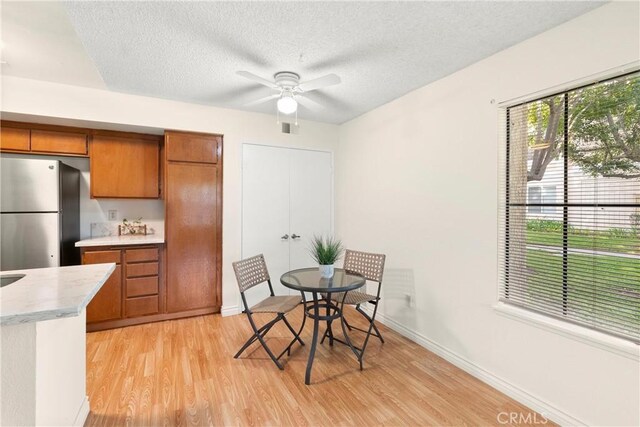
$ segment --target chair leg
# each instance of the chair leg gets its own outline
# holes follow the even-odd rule
[[[283,366],[275,356],[267,345],[262,336],[260,335],[259,334],[258,339],[270,357],[280,370],[284,370]]]
[[[303,323],[300,330],[297,334],[291,325],[286,318],[284,315],[282,319],[290,331],[294,336],[294,342],[297,341],[302,345],[304,346],[305,345],[301,338],[300,337],[300,333],[301,333],[304,326],[304,323],[306,319],[306,316],[303,317]]]
[[[264,325],[256,331],[254,333],[245,343],[241,348],[234,356],[234,358],[238,358],[246,348],[247,348],[257,340],[259,334],[265,335],[271,328],[276,323],[275,319]]]
[[[300,330],[296,333],[286,318],[287,317],[282,313],[282,319],[288,328],[294,336],[294,338],[283,351],[277,357],[278,361],[286,352],[290,357],[291,352],[291,348],[296,341],[300,342],[303,347],[305,344],[300,337],[302,331],[306,320],[306,315],[304,318]]]
[[[254,336],[258,339],[265,350],[276,365],[280,370],[284,370],[283,366],[275,356],[266,343],[263,337],[271,328],[274,324],[281,320],[283,316],[279,315],[274,319],[259,329],[256,326],[251,315],[251,313],[247,312],[247,315],[252,328],[254,331]],[[238,353],[236,357],[253,342],[256,340],[252,337]],[[263,330],[265,332],[258,332]]]
[[[374,319],[361,309],[360,305],[359,303],[356,307],[356,311],[357,311],[369,321],[375,331],[374,335],[378,337],[383,344],[385,342],[379,330],[375,324]],[[375,306],[374,313],[374,318],[377,311],[377,303]]]
[[[359,356],[360,370],[363,370],[363,360],[367,344],[369,339],[372,334],[372,330],[375,326],[374,322],[378,307],[378,304],[375,305],[374,311],[372,316],[370,317],[363,311],[360,309],[360,305],[358,304],[355,309],[368,319],[370,320],[370,324],[367,333],[366,337],[362,346],[362,349]],[[378,336],[384,344],[384,342],[381,335]]]
[[[352,331],[353,329],[349,323],[348,322],[345,316],[343,315],[344,322],[349,331]]]

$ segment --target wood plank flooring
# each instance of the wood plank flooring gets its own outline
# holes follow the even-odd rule
[[[311,339],[312,323],[308,321],[302,336],[306,346],[295,344],[290,357],[284,356],[285,370],[280,372],[258,344],[253,344],[238,360],[232,357],[250,335],[250,328],[245,316],[210,315],[90,333],[87,339],[87,390],[92,411],[85,425],[136,425],[143,426],[204,425],[294,426],[375,425],[501,425],[497,418],[499,413],[531,414],[529,420],[540,423],[544,418],[414,343],[381,325],[385,345],[373,337],[367,349],[364,371],[359,371],[356,359],[347,347],[337,343],[331,348],[327,342],[318,346],[310,386],[304,385],[304,375]],[[268,343],[277,355],[292,336],[282,324],[269,333]],[[347,319],[359,326],[364,326],[357,313],[349,308]],[[289,315],[294,327],[301,323],[302,307]],[[354,331],[351,335],[357,342],[361,342],[363,334]]]

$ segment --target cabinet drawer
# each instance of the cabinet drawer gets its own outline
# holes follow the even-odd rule
[[[133,262],[156,261],[158,260],[158,248],[146,248],[144,249],[127,249],[125,252],[125,258],[127,263]]]
[[[119,264],[121,261],[121,252],[116,250],[112,251],[88,251],[83,254],[83,264],[111,263],[111,262]]]
[[[208,135],[186,134],[166,132],[166,156],[168,161],[198,162],[199,163],[217,163],[218,153],[218,137]]]
[[[36,152],[58,153],[63,154],[87,155],[87,135],[80,133],[61,132],[51,131],[31,130],[31,151]]]
[[[29,151],[30,147],[30,130],[26,129],[12,128],[3,126],[0,130],[0,149],[6,150]]]
[[[146,262],[148,263],[131,264],[127,264],[126,273],[128,278],[134,277],[147,276],[158,275],[159,267],[157,262]]]
[[[126,299],[125,304],[125,313],[127,317],[135,317],[144,315],[155,314],[159,312],[159,299],[157,295],[155,296],[150,296]]]
[[[145,295],[152,295],[158,293],[158,277],[157,276],[153,277],[147,277],[130,279],[126,279],[126,296],[127,298]]]

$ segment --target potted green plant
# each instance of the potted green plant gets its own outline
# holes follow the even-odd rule
[[[333,277],[334,271],[334,264],[340,257],[343,251],[342,243],[340,240],[330,236],[325,238],[321,236],[314,236],[311,244],[310,253],[313,258],[319,265],[319,270],[322,278],[329,278]]]

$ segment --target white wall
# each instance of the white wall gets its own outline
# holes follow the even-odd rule
[[[241,146],[244,142],[270,145],[320,149],[333,152],[337,146],[338,134],[337,126],[300,120],[300,127],[297,134],[282,134],[274,115],[251,113],[106,91],[5,76],[2,80],[1,111],[11,113],[137,126],[153,128],[218,133],[224,135],[223,212],[223,309],[237,306],[239,301],[237,287],[231,266],[232,261],[240,259],[241,253]],[[104,208],[110,202],[100,202]]]
[[[640,60],[639,3],[611,3],[408,94],[341,126],[339,147],[336,157],[336,227],[348,248],[387,253],[382,312],[387,322],[494,384],[541,409],[552,410],[556,420],[601,425],[640,425],[640,371],[636,347],[626,352],[615,352],[499,314],[493,307],[497,300],[498,178],[498,142],[501,123],[499,108],[491,100],[502,101],[520,97]],[[407,307],[407,293],[414,298],[415,307]]]

